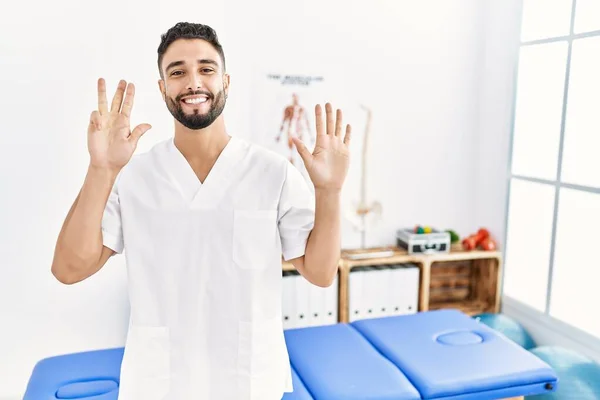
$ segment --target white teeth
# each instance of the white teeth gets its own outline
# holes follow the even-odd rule
[[[207,98],[202,97],[202,98],[185,99],[184,102],[187,104],[198,104],[203,103],[207,101]]]

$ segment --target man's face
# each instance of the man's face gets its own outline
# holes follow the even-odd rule
[[[179,39],[172,43],[164,54],[162,62],[163,74],[163,79],[158,82],[167,107],[175,119],[188,128],[196,130],[205,128],[212,124],[221,114],[225,106],[229,83],[229,76],[224,73],[220,56],[211,44],[203,40],[197,39]]]

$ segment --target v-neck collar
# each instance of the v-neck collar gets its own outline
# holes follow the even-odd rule
[[[187,160],[175,145],[174,138],[170,138],[167,143],[167,150],[168,162],[166,167],[173,181],[178,187],[185,202],[192,208],[198,208],[213,207],[215,203],[226,188],[230,176],[237,161],[241,156],[240,151],[242,147],[242,142],[232,136],[218,157],[202,184],[196,174]]]

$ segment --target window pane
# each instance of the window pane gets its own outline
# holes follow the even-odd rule
[[[600,267],[595,252],[600,242],[600,195],[592,193],[563,188],[560,192],[552,284],[550,315],[600,338],[600,318],[598,318],[598,305],[600,301],[600,291],[597,286],[600,281]]]
[[[570,32],[570,23],[572,7],[572,0],[523,0],[523,9],[521,33],[521,37],[522,41],[528,41],[560,36],[567,36]]]
[[[557,42],[538,45],[526,46],[521,48],[519,63],[513,144],[513,151],[512,170],[514,174],[551,180],[556,180],[558,150],[559,146],[566,66],[566,61],[568,46],[567,42]]]
[[[545,311],[552,230],[555,188],[551,185],[536,183],[513,178],[511,183],[508,218],[505,269],[503,293],[540,311]]]
[[[579,33],[600,30],[600,1],[596,0],[577,0],[576,5],[575,17],[574,32]]]
[[[565,140],[563,150],[563,157],[561,181],[582,185],[600,187],[600,158],[598,154],[600,147],[600,96],[600,56],[600,37],[593,37],[573,41],[565,131]]]

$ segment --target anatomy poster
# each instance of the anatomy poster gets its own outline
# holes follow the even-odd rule
[[[314,111],[316,104],[321,104],[324,113],[325,103],[331,99],[331,93],[328,93],[326,80],[323,76],[313,75],[264,73],[258,79],[256,91],[259,95],[255,97],[253,106],[254,116],[253,139],[258,143],[285,156],[288,160],[298,168],[312,189],[312,185],[301,158],[292,141],[292,136],[298,136],[311,152],[314,148],[316,140],[315,115]]]

